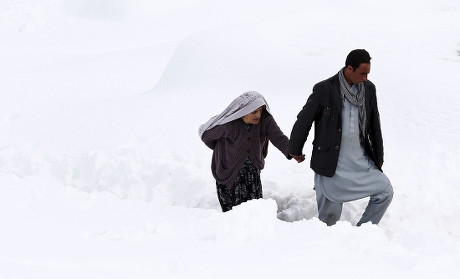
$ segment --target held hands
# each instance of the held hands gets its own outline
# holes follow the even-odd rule
[[[305,160],[305,156],[304,154],[300,155],[294,155],[290,154],[291,158],[292,157],[299,163],[303,162]]]

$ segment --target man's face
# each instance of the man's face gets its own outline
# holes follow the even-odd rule
[[[348,83],[351,84],[357,84],[359,83],[367,80],[367,77],[370,72],[370,64],[368,63],[361,63],[358,68],[353,69],[353,67],[349,66],[348,65],[345,69],[345,73],[344,74]]]

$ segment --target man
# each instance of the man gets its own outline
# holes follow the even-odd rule
[[[315,121],[315,132],[310,166],[315,172],[314,182],[316,194],[319,218],[328,225],[334,225],[340,218],[343,203],[370,196],[370,200],[357,226],[370,221],[375,225],[381,220],[393,197],[393,190],[390,182],[382,170],[384,158],[382,138],[375,85],[367,79],[370,69],[370,63],[371,57],[365,49],[357,49],[350,52],[346,59],[345,66],[334,76],[315,85],[312,93],[303,108],[298,115],[290,136],[289,153],[296,159],[301,158],[304,145],[312,125]]]

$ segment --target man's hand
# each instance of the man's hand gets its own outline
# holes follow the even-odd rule
[[[305,156],[304,154],[300,155],[294,155],[290,154],[291,158],[292,157],[299,163],[303,162],[305,160]]]

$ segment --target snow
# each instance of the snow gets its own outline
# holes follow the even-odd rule
[[[239,0],[234,1],[58,0],[7,0],[0,3],[0,97],[0,278],[269,278],[311,276],[353,278],[454,278],[459,276],[460,244],[459,191],[460,133],[455,120],[460,114],[460,96],[457,82],[460,64],[460,4],[453,0],[394,1],[315,1]],[[373,58],[370,79],[376,84],[385,143],[385,171],[394,186],[394,200],[380,224],[355,227],[368,201],[361,200],[345,204],[341,220],[330,228],[318,220],[312,174],[307,162],[300,164],[286,160],[272,145],[262,175],[265,199],[248,202],[223,215],[220,210],[210,169],[211,151],[197,137],[198,126],[220,111],[244,91],[257,90],[265,96],[281,129],[288,134],[313,85],[338,72],[349,51],[355,48],[366,48]],[[311,151],[311,137],[303,150],[308,157]]]

